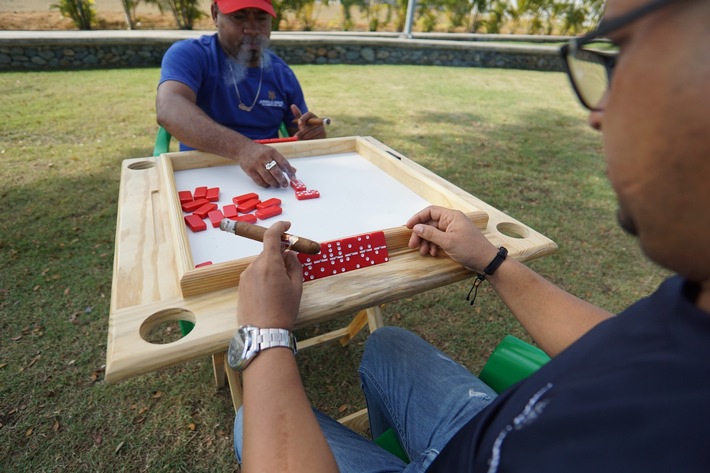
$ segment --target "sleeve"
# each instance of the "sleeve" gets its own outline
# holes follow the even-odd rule
[[[161,65],[161,75],[159,84],[171,80],[180,82],[191,88],[197,96],[203,79],[203,75],[206,59],[203,51],[195,40],[184,40],[177,42],[170,46],[163,57]]]

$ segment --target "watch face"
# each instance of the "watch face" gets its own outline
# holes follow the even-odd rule
[[[229,346],[228,353],[228,364],[234,369],[240,370],[243,362],[244,349],[245,347],[244,335],[241,328],[235,333],[232,339]]]

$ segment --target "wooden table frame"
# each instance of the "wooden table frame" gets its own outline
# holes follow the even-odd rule
[[[170,174],[178,162],[184,168],[227,164],[224,158],[197,152],[185,152],[123,161],[119,198],[105,376],[106,382],[115,382],[207,355],[215,355],[216,377],[234,377],[230,370],[223,371],[223,355],[238,325],[236,317],[238,276],[251,258],[195,269],[183,247],[185,227],[176,206],[176,190]],[[405,247],[409,232],[403,227],[386,230],[390,262],[305,283],[296,328],[302,328],[343,315],[365,310],[359,317],[360,326],[370,323],[371,329],[381,323],[379,305],[472,277],[471,273],[446,257],[426,258]],[[553,241],[450,183],[392,149],[369,137],[350,137],[276,144],[276,148],[288,159],[355,151],[372,161],[432,203],[464,210],[494,244],[507,246],[511,257],[525,261],[553,253],[557,247]],[[150,343],[143,338],[155,325],[174,320],[187,320],[196,324],[193,330],[180,340],[165,344]],[[346,327],[339,335],[346,338],[350,329]]]

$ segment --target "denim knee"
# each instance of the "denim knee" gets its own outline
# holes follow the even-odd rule
[[[365,349],[361,362],[361,366],[367,365],[371,360],[379,363],[388,356],[393,355],[397,352],[410,349],[412,343],[416,343],[416,341],[421,340],[418,336],[402,328],[398,327],[387,326],[378,329],[371,333],[366,342]]]
[[[241,465],[241,453],[243,449],[243,406],[241,406],[235,416],[234,427],[234,449],[237,460]]]

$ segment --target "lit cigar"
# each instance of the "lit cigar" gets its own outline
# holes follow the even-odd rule
[[[220,229],[226,232],[235,234],[256,241],[263,242],[264,234],[268,228],[244,222],[239,222],[224,218],[220,223]],[[321,249],[319,243],[311,240],[285,233],[281,235],[281,245],[283,250],[290,249],[301,253],[312,254],[318,254]]]
[[[308,125],[328,125],[332,122],[330,118],[311,118],[306,121],[307,126]],[[298,123],[298,119],[294,119],[292,123]]]

